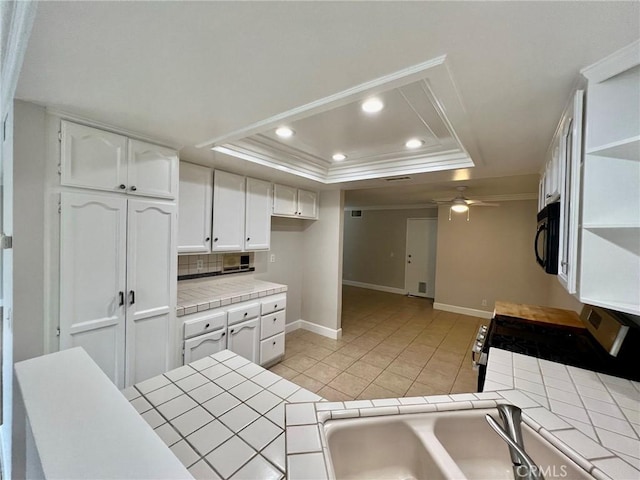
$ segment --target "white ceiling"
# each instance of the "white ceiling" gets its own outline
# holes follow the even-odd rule
[[[640,2],[300,2],[40,2],[16,97],[60,108],[93,119],[184,145],[181,158],[279,181],[324,188],[321,184],[195,146],[281,113],[382,76],[446,54],[481,159],[474,168],[414,175],[408,184],[424,184],[422,192],[451,190],[454,179],[470,186],[483,179],[508,176],[513,178],[494,182],[494,195],[519,186],[535,192],[535,182],[522,182],[513,179],[538,172],[562,110],[581,69],[640,37]],[[386,184],[380,180],[363,180],[344,188],[370,190]]]

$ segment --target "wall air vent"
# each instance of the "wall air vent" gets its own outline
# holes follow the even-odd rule
[[[362,217],[362,210],[351,210],[351,215],[349,216],[353,217],[358,218]]]
[[[398,177],[386,178],[384,179],[389,182],[402,181],[409,180],[412,178],[408,176],[401,176],[403,177]]]

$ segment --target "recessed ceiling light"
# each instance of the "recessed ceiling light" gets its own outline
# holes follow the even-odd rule
[[[294,131],[291,128],[284,126],[277,128],[275,132],[279,137],[284,138],[289,138],[294,135]]]
[[[337,153],[332,156],[332,157],[334,161],[342,161],[346,159],[346,155],[341,153]]]
[[[362,103],[362,110],[367,113],[376,113],[380,111],[384,108],[384,103],[378,98],[374,97],[369,99]]]
[[[421,147],[424,143],[424,141],[419,139],[409,139],[405,144],[406,148],[413,149]]]

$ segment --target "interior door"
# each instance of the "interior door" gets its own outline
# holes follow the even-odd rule
[[[127,266],[126,367],[126,385],[134,384],[169,370],[173,365],[174,325],[177,272],[176,229],[177,225],[176,204],[160,201],[128,200]]]
[[[405,281],[405,290],[411,295],[431,298],[435,298],[435,274],[437,231],[437,219],[425,218],[409,218],[407,222],[407,229]]]
[[[60,349],[81,346],[119,388],[124,388],[125,309],[124,302],[126,274],[126,199],[100,195],[63,192],[61,198],[60,306]]]

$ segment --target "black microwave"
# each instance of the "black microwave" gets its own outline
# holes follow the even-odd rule
[[[546,273],[553,274],[558,274],[558,264],[560,232],[560,202],[555,202],[547,205],[537,214],[537,230],[534,242],[535,257],[538,264],[543,268]]]

